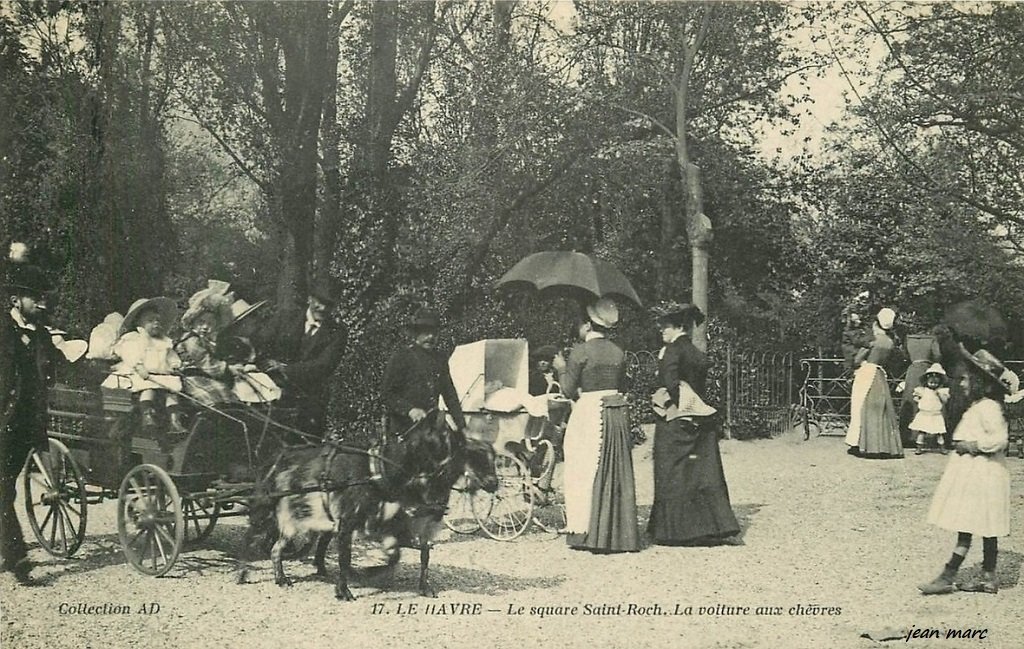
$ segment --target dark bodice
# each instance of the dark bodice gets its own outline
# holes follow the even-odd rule
[[[665,387],[668,391],[674,404],[678,404],[679,390],[679,381],[683,380],[687,382],[702,399],[707,399],[706,388],[706,380],[708,369],[710,365],[706,355],[695,347],[688,337],[684,335],[666,345],[664,353],[660,359],[658,378],[660,387]]]
[[[579,392],[585,392],[614,389],[621,391],[625,389],[625,355],[622,349],[606,338],[594,338],[577,345],[573,348],[567,361],[565,374],[561,378],[562,391],[567,396],[574,399],[578,397]]]

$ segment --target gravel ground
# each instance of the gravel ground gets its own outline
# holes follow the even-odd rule
[[[240,521],[224,521],[199,549],[185,553],[165,578],[143,577],[125,566],[116,539],[114,503],[90,507],[88,540],[74,559],[56,561],[35,548],[31,555],[45,586],[19,588],[9,575],[0,575],[0,646],[5,648],[122,647],[323,647],[334,646],[437,647],[444,646],[525,647],[869,647],[878,643],[862,636],[904,635],[886,644],[962,647],[977,645],[1011,648],[1024,646],[1018,615],[1024,610],[1024,595],[1019,587],[1024,538],[1019,512],[1024,504],[1024,459],[1008,459],[1013,477],[1014,534],[1000,541],[998,596],[964,593],[926,598],[914,586],[935,576],[952,550],[953,536],[924,524],[925,510],[946,458],[935,454],[881,462],[847,457],[841,439],[820,437],[807,441],[793,433],[773,440],[721,443],[733,503],[744,530],[742,545],[705,548],[648,547],[633,555],[598,556],[570,551],[558,537],[535,530],[507,544],[477,536],[450,538],[433,549],[433,578],[441,597],[432,601],[416,596],[417,556],[407,551],[389,583],[367,576],[355,578],[353,604],[335,601],[332,586],[314,577],[310,561],[289,564],[296,583],[290,590],[275,587],[268,562],[259,562],[247,586],[232,583],[233,554],[241,538]],[[652,502],[651,441],[634,451],[642,524]],[[128,605],[130,615],[61,614],[61,604],[106,604]],[[429,604],[480,604],[477,615],[427,611]],[[948,629],[987,629],[984,640],[944,639]],[[911,628],[940,630],[943,639],[905,639]],[[980,541],[965,563],[967,576],[980,569]],[[619,607],[618,614],[584,615],[585,605]],[[830,608],[825,614],[798,614],[797,606]],[[156,602],[160,612],[143,614],[139,607]],[[534,607],[563,607],[542,617]],[[649,609],[627,614],[629,603]]]

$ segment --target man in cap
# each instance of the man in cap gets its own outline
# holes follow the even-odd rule
[[[289,399],[293,400],[303,413],[308,432],[323,435],[325,429],[327,405],[329,398],[329,379],[340,364],[347,342],[347,329],[329,315],[337,303],[329,285],[320,282],[309,291],[306,311],[299,317],[292,316],[280,319],[274,330],[274,338],[268,342],[268,350],[273,360],[266,364],[266,371],[276,373],[281,379]]]
[[[447,359],[435,350],[441,320],[436,311],[423,307],[417,311],[408,327],[412,344],[397,350],[389,360],[384,373],[382,391],[388,414],[388,431],[392,434],[401,435],[410,429],[413,425],[430,417],[432,422],[437,414],[438,397],[442,397],[459,430],[464,430],[466,426],[459,398],[449,373]]]
[[[44,324],[45,296],[50,287],[41,268],[26,263],[15,263],[8,267],[4,283],[10,312],[0,317],[0,571],[11,571],[20,583],[32,583],[29,574],[32,567],[14,506],[16,480],[32,448],[48,449],[46,429],[48,388],[52,378],[53,361],[58,353]]]

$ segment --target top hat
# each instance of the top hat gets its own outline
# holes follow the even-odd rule
[[[137,329],[139,316],[150,309],[155,309],[161,322],[164,327],[170,328],[177,319],[177,307],[174,301],[167,297],[155,297],[153,298],[142,298],[135,301],[128,310],[117,332],[118,337]]]
[[[203,313],[212,313],[216,320],[215,326],[218,331],[232,322],[234,318],[231,309],[233,294],[227,292],[231,284],[218,280],[210,279],[207,287],[193,294],[188,301],[188,308],[181,318],[182,326],[187,329],[191,329],[196,319]]]
[[[587,306],[586,310],[588,316],[593,323],[606,328],[613,328],[617,326],[619,318],[619,314],[617,306],[610,298],[605,297],[601,297],[594,303]]]
[[[412,329],[416,330],[429,329],[440,329],[440,316],[438,312],[428,307],[421,307],[414,315],[408,326]]]
[[[24,292],[34,296],[41,296],[52,289],[44,271],[37,266],[28,263],[14,262],[8,264],[4,284],[7,290]]]

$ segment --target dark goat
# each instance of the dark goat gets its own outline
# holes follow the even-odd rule
[[[385,547],[395,539],[404,539],[413,527],[411,523],[390,521],[404,508],[416,512],[409,520],[442,518],[450,489],[463,473],[470,474],[470,483],[493,491],[497,488],[493,450],[479,442],[467,441],[461,434],[419,426],[410,431],[402,441],[387,445],[381,452],[379,475],[371,470],[370,455],[327,443],[321,447],[290,450],[280,457],[261,486],[265,497],[254,499],[245,546],[245,556],[239,564],[238,581],[244,583],[254,535],[259,527],[276,527],[277,537],[271,552],[276,583],[286,586],[290,583],[283,570],[282,553],[288,544],[298,547],[312,537],[318,538],[315,562],[318,574],[327,574],[324,559],[332,532],[335,540],[339,565],[334,594],[341,600],[355,599],[348,587],[353,532],[364,529],[386,539]],[[421,550],[421,591],[428,595],[427,568],[429,550]],[[396,546],[391,563],[398,561]]]
[[[495,471],[495,453],[492,445],[473,439],[464,440],[464,451],[454,458],[454,466],[463,470],[453,475],[447,472],[419,482],[419,490],[415,486],[417,481],[406,483],[408,488],[391,496],[387,502],[382,503],[379,515],[367,521],[364,531],[367,537],[380,543],[388,558],[387,567],[392,567],[399,561],[401,547],[420,550],[419,594],[436,598],[436,591],[429,582],[429,561],[434,539],[440,530],[451,489],[461,475],[467,476],[466,488],[470,491],[481,489],[491,493],[497,491],[498,481]],[[325,557],[329,538],[322,536],[318,541],[315,562],[318,574],[326,575]],[[406,452],[415,452],[413,448]]]

